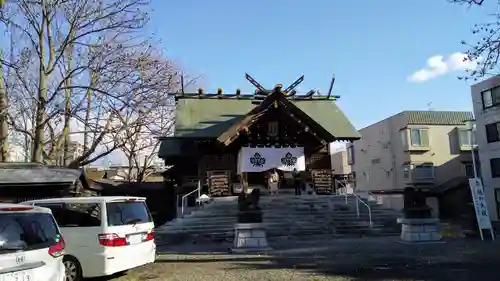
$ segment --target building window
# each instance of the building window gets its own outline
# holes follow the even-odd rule
[[[416,147],[428,147],[429,145],[429,138],[428,129],[410,129],[411,145],[411,146]]]
[[[490,160],[490,165],[492,178],[499,178],[500,176],[500,158],[493,158],[491,159]]]
[[[353,165],[354,163],[354,154],[353,147],[352,145],[347,147],[347,157],[348,163],[349,165]]]
[[[400,130],[401,141],[403,146],[403,147],[407,147],[408,145],[408,139],[407,130],[405,129],[404,129]]]
[[[500,141],[500,134],[499,136],[500,128],[500,122],[498,122],[494,123],[485,125],[487,142],[489,143],[496,142]]]
[[[380,158],[375,158],[374,159],[373,158],[371,162],[373,163],[371,164],[379,164],[381,162]]]
[[[481,93],[482,100],[483,106],[484,109],[499,105],[497,104],[500,104],[500,86],[499,88],[498,86],[491,89],[485,91]]]
[[[469,130],[461,129],[459,129],[459,140],[460,146],[471,146],[471,133],[473,133]]]
[[[410,166],[408,165],[404,165],[403,168],[403,178],[405,179],[409,179],[410,177]]]

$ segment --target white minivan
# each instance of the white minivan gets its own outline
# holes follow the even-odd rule
[[[21,203],[44,207],[51,209],[66,242],[66,251],[64,262],[68,281],[79,281],[85,278],[105,276],[123,272],[133,268],[154,262],[156,257],[156,247],[153,235],[154,225],[144,197],[125,197],[121,196],[111,197],[76,197],[45,199],[28,201]]]
[[[55,221],[49,209],[39,207],[11,204],[0,203],[0,281],[65,281],[65,268],[63,264],[63,258],[65,247],[65,242]]]

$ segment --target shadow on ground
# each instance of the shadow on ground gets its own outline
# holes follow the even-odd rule
[[[325,245],[290,248],[258,254],[231,254],[225,251],[226,244],[219,244],[217,252],[215,245],[189,245],[183,253],[179,247],[171,251],[164,249],[165,255],[160,256],[157,263],[190,263],[194,264],[219,263],[225,263],[228,271],[247,271],[251,270],[264,271],[282,269],[295,270],[302,273],[343,278],[350,280],[426,280],[433,281],[452,280],[456,281],[467,280],[499,280],[500,270],[500,243],[454,239],[438,244],[431,244],[411,245],[398,243],[397,239],[384,237],[371,239],[340,239],[332,241],[323,242]],[[212,251],[205,251],[211,247]]]

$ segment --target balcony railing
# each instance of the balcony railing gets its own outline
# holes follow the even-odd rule
[[[433,166],[411,165],[404,167],[404,178],[405,178],[407,182],[429,183],[435,182],[434,181],[435,175]]]

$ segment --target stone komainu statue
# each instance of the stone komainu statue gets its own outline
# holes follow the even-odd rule
[[[424,192],[420,190],[416,190],[411,187],[407,187],[404,191],[404,211],[405,217],[410,218],[427,218],[431,217],[432,213],[432,209],[426,204],[426,196]]]
[[[250,202],[252,209],[259,209],[260,191],[259,189],[253,189],[250,195]]]
[[[240,193],[238,197],[238,202],[239,210],[242,211],[257,210],[259,209],[260,191],[259,189],[253,189],[251,193],[248,195],[244,193]]]

